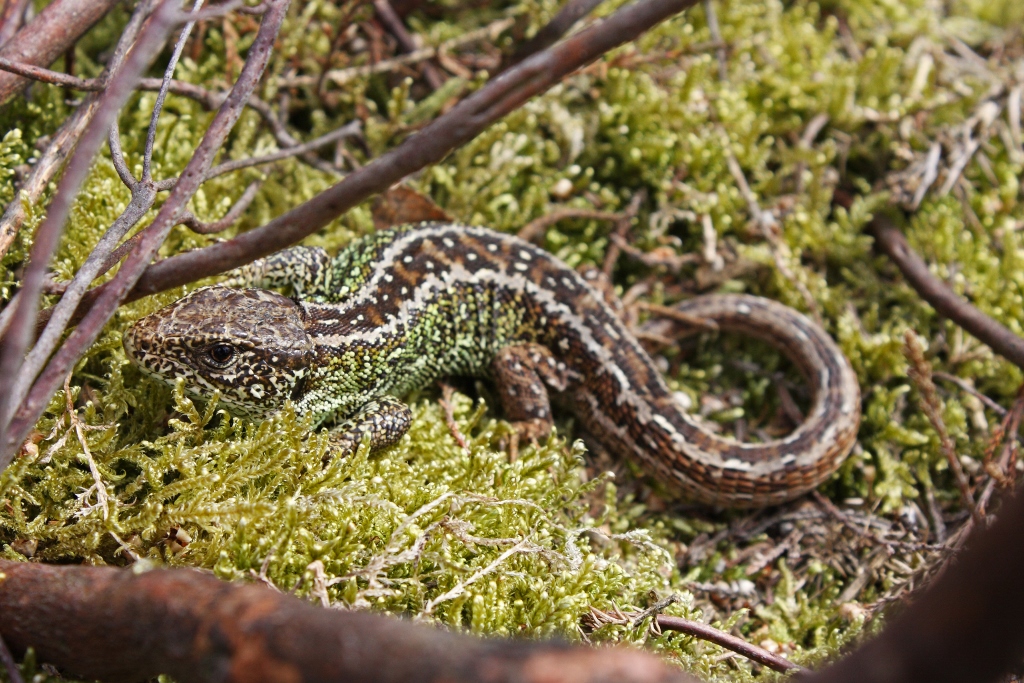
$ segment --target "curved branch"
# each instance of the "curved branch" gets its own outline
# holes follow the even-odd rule
[[[95,0],[83,3],[78,0],[59,0],[50,4],[36,17],[4,44],[0,52],[0,57],[34,66],[48,66],[67,50],[90,28],[117,4],[120,0]],[[0,105],[28,83],[24,77],[4,71],[0,76]]]
[[[922,258],[915,253],[893,221],[885,215],[878,215],[872,221],[868,230],[874,237],[878,245],[897,266],[910,285],[931,305],[942,315],[950,319],[990,347],[994,351],[1019,367],[1024,368],[1024,340],[1000,323],[957,295],[941,280],[931,273]]]
[[[0,614],[0,634],[17,652],[33,646],[40,658],[78,676],[113,681],[138,681],[166,673],[181,681],[364,681],[368,683],[457,681],[499,683],[696,683],[695,679],[645,653],[617,648],[592,649],[544,642],[485,640],[364,612],[323,609],[261,585],[230,584],[194,570],[157,570],[141,573],[111,568],[49,565],[0,561]]]

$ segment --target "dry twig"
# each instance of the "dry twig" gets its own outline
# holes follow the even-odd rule
[[[940,448],[946,458],[961,496],[963,505],[980,521],[980,517],[969,484],[942,416],[942,406],[932,379],[931,367],[925,358],[919,338],[913,331],[907,330],[905,337],[904,354],[909,362],[908,374],[917,388],[921,398],[920,404],[939,437]]]
[[[85,3],[74,0],[57,0],[49,5],[37,16],[5,43],[0,51],[0,57],[34,66],[47,66],[63,54],[93,25],[117,4],[118,0],[95,0]],[[27,83],[26,79],[10,72],[0,73],[0,104],[2,104]]]
[[[947,285],[929,271],[927,264],[911,249],[905,238],[889,217],[879,214],[872,220],[869,229],[880,249],[889,256],[915,291],[941,314],[950,319],[1020,368],[1024,368],[1024,340],[997,321],[955,294]]]

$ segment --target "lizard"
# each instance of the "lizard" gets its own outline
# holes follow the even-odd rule
[[[536,439],[553,429],[551,400],[576,416],[589,435],[614,455],[635,458],[646,472],[692,501],[719,507],[747,508],[782,504],[816,487],[838,468],[854,444],[860,419],[860,395],[856,374],[836,343],[816,324],[798,311],[766,298],[736,294],[702,295],[676,305],[682,319],[689,315],[769,342],[792,360],[814,392],[806,420],[784,438],[751,444],[717,434],[683,408],[653,361],[599,291],[579,273],[537,245],[485,228],[439,222],[385,229],[354,240],[333,258],[322,248],[296,246],[238,268],[223,284],[201,288],[137,321],[122,334],[126,356],[146,374],[172,383],[182,377],[189,394],[208,399],[216,392],[229,411],[259,419],[291,403],[299,416],[311,415],[315,425],[333,424],[341,453],[352,453],[365,438],[374,452],[396,443],[409,428],[413,416],[401,397],[446,375],[492,379],[500,408],[522,436]]]

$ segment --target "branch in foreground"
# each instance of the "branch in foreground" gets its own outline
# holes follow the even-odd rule
[[[238,79],[179,178],[178,182],[139,242],[138,246],[127,258],[107,287],[94,290],[99,293],[82,322],[57,351],[33,385],[24,401],[17,401],[18,411],[4,432],[0,448],[0,457],[10,457],[41,414],[49,398],[57,389],[74,364],[94,341],[121,301],[151,260],[204,178],[229,131],[237,120],[263,73],[288,6],[288,0],[278,0],[271,3],[261,22],[260,27]],[[32,306],[33,323],[38,294],[20,303],[16,316],[24,306]],[[7,340],[19,332],[31,334],[31,330],[20,330],[12,324]],[[0,470],[7,463],[0,458]]]
[[[395,618],[367,613],[324,609],[260,585],[230,584],[194,570],[156,570],[140,574],[127,570],[0,561],[0,614],[0,635],[18,652],[32,645],[40,658],[78,676],[113,681],[137,681],[166,673],[181,681],[343,681],[390,682],[471,681],[535,683],[697,683],[694,679],[644,653],[618,648],[595,649],[540,642],[487,640],[416,625]]]
[[[957,295],[941,280],[931,273],[923,260],[909,245],[904,236],[889,217],[879,214],[872,221],[867,231],[874,236],[878,246],[889,256],[915,291],[942,315],[948,318],[1019,367],[1024,368],[1024,340],[1000,323]]]
[[[17,191],[0,218],[0,259],[7,253],[26,217],[23,201],[31,205],[39,201],[46,189],[67,160],[92,119],[101,98],[101,93],[90,93],[52,136],[50,144],[39,155],[28,176]],[[149,3],[139,3],[125,27],[103,72],[104,80],[121,68],[131,45],[135,43],[151,8]]]
[[[120,0],[94,0],[84,3],[77,0],[58,0],[49,5],[36,17],[4,44],[0,52],[0,57],[34,66],[48,66],[73,45],[85,32],[105,15]],[[0,105],[29,82],[24,78],[4,71],[0,76]]]
[[[11,381],[19,370],[34,330],[39,299],[49,262],[56,249],[76,193],[84,180],[96,153],[117,113],[129,97],[140,74],[157,55],[177,14],[173,2],[165,0],[152,18],[99,100],[93,117],[79,141],[53,196],[45,217],[37,229],[23,280],[19,303],[14,312],[9,331],[4,338],[3,351],[0,361],[0,375]],[[8,437],[10,421],[21,401],[6,393],[0,397],[0,432]],[[0,471],[5,467],[16,446],[7,440],[0,442]],[[59,379],[53,391],[61,384]]]

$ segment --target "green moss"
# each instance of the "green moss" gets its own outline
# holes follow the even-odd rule
[[[725,535],[738,516],[674,508],[624,469],[614,481],[600,472],[610,466],[570,439],[574,425],[511,462],[501,442],[509,430],[483,402],[457,395],[454,414],[470,448],[458,447],[430,390],[414,398],[416,421],[401,445],[378,456],[331,459],[329,439],[284,413],[258,426],[197,405],[140,375],[124,358],[119,334],[133,320],[182,295],[181,288],[123,307],[76,370],[71,386],[106,504],[58,394],[37,427],[38,450],[25,452],[0,479],[0,554],[19,560],[18,541],[35,540],[38,560],[116,564],[139,561],[210,568],[225,579],[266,580],[303,598],[408,615],[481,633],[634,642],[667,654],[709,680],[745,680],[768,675],[691,638],[613,622],[590,633],[581,626],[590,611],[638,610],[674,592],[682,597],[667,612],[717,620],[755,642],[772,641],[799,662],[816,664],[862,632],[863,620],[839,609],[838,599],[874,602],[903,580],[889,573],[845,597],[856,573],[812,556],[784,553],[762,566],[741,548],[780,540],[764,531],[741,542]],[[636,247],[681,255],[704,249],[703,216],[709,216],[721,252],[742,267],[713,286],[769,296],[806,311],[813,306],[852,362],[861,383],[865,409],[858,448],[823,491],[835,500],[861,499],[864,507],[894,522],[930,488],[949,511],[960,503],[948,467],[906,372],[902,337],[909,328],[925,339],[934,369],[972,379],[983,392],[1008,405],[1022,379],[1020,371],[945,321],[904,285],[862,232],[872,213],[889,200],[879,181],[973,114],[990,85],[975,74],[948,74],[942,62],[923,71],[922,56],[954,35],[980,50],[1016,20],[1016,3],[957,2],[948,16],[938,16],[930,2],[828,0],[817,4],[728,0],[715,5],[729,53],[723,80],[702,9],[667,22],[511,114],[410,182],[460,220],[512,231],[559,206],[620,210],[641,190],[648,194],[630,234]],[[1024,316],[1020,190],[1021,154],[995,133],[985,140],[985,161],[967,164],[964,185],[943,198],[932,192],[905,227],[910,242],[955,289],[1019,334]],[[312,85],[293,88],[289,123],[304,140],[363,116],[366,145],[348,148],[359,164],[391,148],[484,77],[453,81],[434,95],[404,76],[380,74],[335,86],[319,101]],[[709,411],[726,428],[773,413],[779,402],[769,377],[788,368],[769,347],[706,340],[664,354],[675,386],[693,398],[738,396],[742,403]],[[218,219],[254,179],[264,183],[239,224],[217,238],[260,225],[328,187],[335,178],[294,159],[207,182],[188,207],[204,220]],[[107,157],[100,156],[78,197],[53,270],[69,278],[129,198]],[[61,89],[35,86],[31,101],[17,100],[0,111],[0,201],[11,199],[11,179],[68,112]],[[312,0],[292,7],[262,95],[273,99],[288,69],[317,74],[346,8]],[[558,9],[558,2],[526,0],[478,12],[444,4],[408,20],[425,42],[437,43],[507,15],[529,36]],[[189,100],[171,95],[160,122],[153,174],[160,179],[180,172],[213,115]],[[944,418],[960,454],[978,463],[996,418],[973,398],[943,388]],[[604,263],[611,223],[565,219],[547,230],[542,243],[572,265]],[[687,266],[671,278],[623,256],[613,278],[619,293],[647,279],[652,301],[672,301],[701,281],[705,266]],[[237,69],[220,23],[208,25],[200,60],[183,59],[177,77],[215,88],[226,85],[225,70]],[[120,117],[129,165],[138,170],[154,94],[135,95]],[[246,111],[224,148],[222,159],[258,154],[276,146],[256,114]],[[104,21],[78,45],[80,70],[91,76],[125,20],[122,12]],[[364,205],[306,241],[333,250],[374,228]],[[29,220],[3,264],[0,298],[8,299],[46,201],[28,207]],[[737,585],[757,583],[757,604],[721,607],[687,591],[693,582]],[[778,217],[778,244],[767,243],[727,162],[735,156],[759,206]],[[201,247],[216,238],[174,229],[161,254]],[[848,211],[832,205],[840,182],[861,194]],[[823,113],[830,122],[809,145],[799,141],[811,119]],[[335,68],[367,63],[367,53],[333,55]],[[237,47],[244,55],[254,24],[239,21]],[[926,562],[918,553],[902,558],[913,570]],[[511,31],[494,42],[509,50]]]

